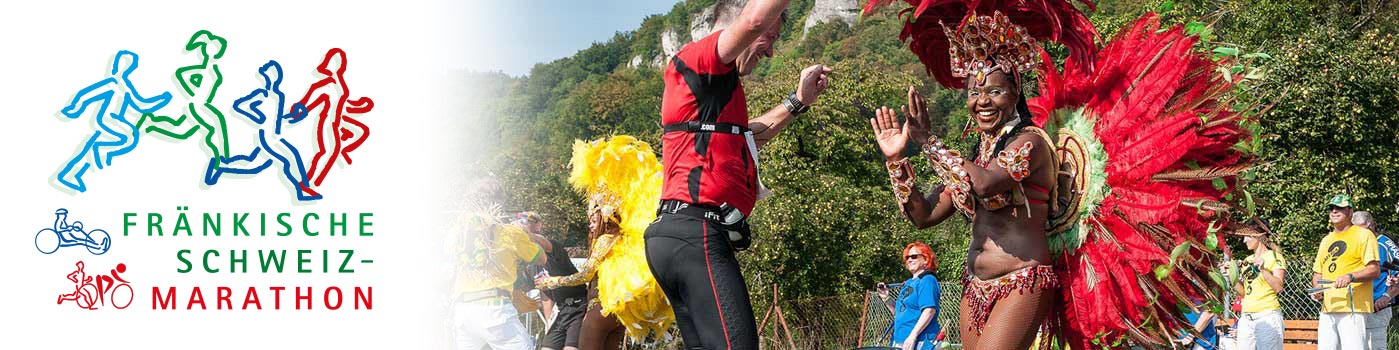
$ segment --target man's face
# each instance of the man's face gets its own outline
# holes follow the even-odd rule
[[[1332,207],[1329,210],[1329,222],[1334,225],[1350,224],[1350,217],[1352,209],[1348,208]]]
[[[530,232],[530,233],[539,234],[542,232],[542,222],[535,222],[528,224],[527,227]]]
[[[768,31],[753,42],[750,46],[740,53],[735,61],[738,71],[741,76],[749,75],[756,67],[760,58],[769,58],[773,56],[773,48],[780,35],[783,24],[780,22],[773,25]]]

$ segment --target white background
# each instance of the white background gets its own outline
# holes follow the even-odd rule
[[[470,134],[448,107],[447,74],[463,53],[452,48],[461,38],[466,5],[441,1],[247,1],[214,3],[165,1],[88,1],[9,4],[0,9],[0,127],[0,263],[7,277],[0,290],[0,348],[249,348],[358,349],[447,348],[444,295],[451,266],[444,263],[441,231],[433,219],[456,189],[445,187],[444,165],[459,162],[472,153],[453,146]],[[355,165],[337,164],[319,189],[326,199],[310,204],[296,202],[276,164],[254,176],[226,176],[215,187],[202,186],[201,176],[209,158],[199,138],[176,142],[146,133],[132,152],[115,158],[111,166],[86,173],[87,193],[67,192],[52,179],[96,128],[92,112],[74,121],[57,114],[81,88],[106,77],[115,52],[128,49],[141,56],[131,80],[147,98],[168,90],[174,99],[158,114],[178,115],[187,101],[173,77],[176,68],[197,63],[198,55],[183,50],[192,33],[205,28],[229,41],[219,65],[224,77],[213,104],[225,114],[232,154],[247,153],[257,140],[256,126],[231,110],[233,100],[262,85],[256,69],[269,60],[279,60],[284,70],[282,89],[290,100],[299,98],[318,77],[314,70],[328,49],[338,46],[347,52],[346,82],[352,98],[367,96],[376,102],[373,111],[359,117],[373,133],[353,155]],[[258,213],[320,213],[323,227],[328,213],[374,212],[374,237],[231,237],[227,226],[223,237],[201,237],[195,220],[195,237],[169,237],[177,206],[188,206],[194,220],[201,213],[253,213],[252,224]],[[319,249],[355,249],[355,259],[374,259],[374,264],[354,265],[356,274],[238,273],[178,273],[177,250],[190,249],[195,264],[208,248],[222,251],[212,265],[226,271],[229,249],[248,249],[250,271],[257,266],[257,249],[316,250],[314,265],[320,267]],[[74,290],[65,277],[81,259],[92,276],[125,262],[136,298],[127,309],[82,310],[69,302],[57,306],[57,296]],[[51,255],[40,254],[32,244],[37,230],[51,226],[56,208],[68,208],[71,221],[82,221],[87,229],[103,229],[114,236],[111,251],[96,257],[80,247],[63,248]],[[323,287],[340,286],[350,307],[353,286],[374,286],[374,309],[328,311],[320,300]],[[258,287],[264,311],[215,310],[214,287],[233,287],[236,309],[247,286]],[[123,212],[164,214],[167,237],[146,237],[143,226],[121,237]],[[315,119],[284,127],[284,133],[299,149],[308,167],[315,150]],[[180,310],[151,310],[151,286],[177,286]],[[315,287],[313,311],[295,310],[290,292],[296,286]],[[189,288],[201,285],[209,310],[184,310]],[[272,310],[271,286],[285,286],[281,310]]]

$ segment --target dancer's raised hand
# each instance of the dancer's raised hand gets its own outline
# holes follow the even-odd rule
[[[908,124],[909,136],[909,141],[913,142],[920,145],[927,142],[931,135],[931,124],[926,102],[916,90],[913,86],[909,86],[907,94],[907,104],[901,108],[905,116]]]
[[[899,158],[909,140],[909,126],[907,122],[900,123],[893,109],[886,107],[881,107],[875,110],[875,117],[870,119],[871,125],[879,147],[886,159],[891,161]]]

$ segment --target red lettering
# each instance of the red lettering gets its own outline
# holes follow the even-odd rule
[[[242,309],[246,310],[249,304],[255,304],[257,310],[262,310],[261,306],[260,301],[256,292],[256,287],[249,287],[245,295],[245,299],[243,304]]]
[[[199,287],[193,287],[189,301],[188,301],[186,309],[191,310],[193,305],[197,302],[200,306],[202,310],[208,310],[205,304]]]

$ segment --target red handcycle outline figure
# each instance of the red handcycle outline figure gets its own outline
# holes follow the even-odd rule
[[[125,263],[118,263],[116,267],[110,271],[110,275],[87,276],[84,270],[85,264],[79,260],[76,264],[76,270],[67,275],[67,279],[75,283],[75,290],[71,293],[58,295],[57,304],[61,305],[65,301],[74,301],[81,309],[96,310],[99,305],[106,305],[109,301],[111,306],[120,309],[124,309],[130,305],[134,298],[134,292],[127,281],[119,276],[126,271]]]
[[[312,188],[320,186],[338,157],[343,156],[347,164],[353,163],[348,154],[358,148],[367,138],[370,132],[369,128],[355,117],[373,110],[373,101],[368,97],[348,98],[350,93],[343,76],[347,63],[344,50],[332,47],[326,54],[324,59],[317,68],[317,72],[325,77],[310,86],[306,94],[299,102],[308,112],[318,110],[318,149],[311,162],[305,178],[300,185],[302,191],[312,196],[321,195]]]

